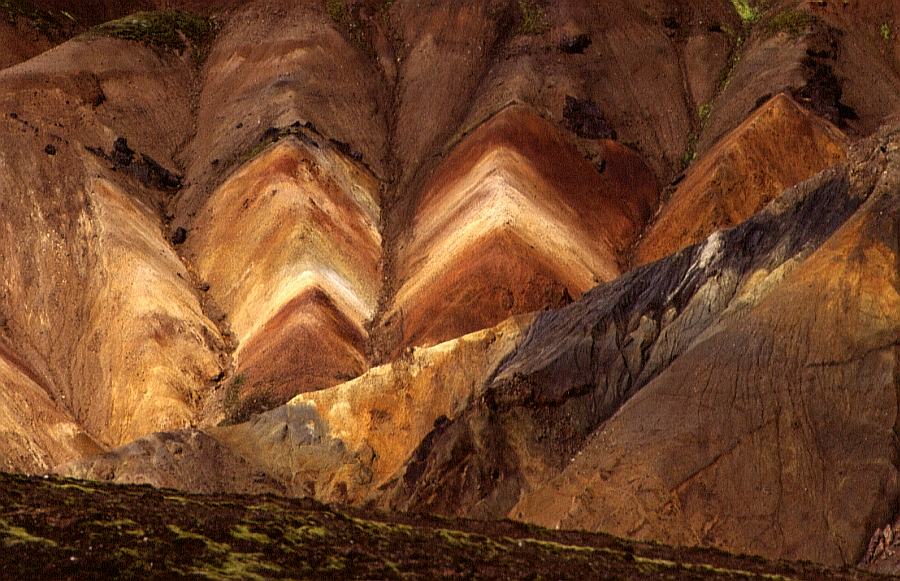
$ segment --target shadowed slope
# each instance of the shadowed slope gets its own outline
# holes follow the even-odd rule
[[[685,148],[696,111],[728,60],[730,39],[723,30],[739,28],[739,20],[729,2],[644,1],[612,0],[604,3],[603,10],[579,0],[562,0],[535,7],[531,33],[525,33],[522,2],[472,2],[463,7],[446,2],[395,1],[389,12],[392,27],[403,41],[395,48],[399,61],[396,154],[405,177],[422,176],[442,163],[435,153],[447,154],[459,137],[475,130],[499,110],[512,103],[527,105],[559,126],[567,126],[564,111],[567,96],[595,101],[623,142],[638,143],[646,162],[663,182],[671,178]],[[584,35],[592,41],[580,55],[558,50],[562,38]],[[591,138],[579,141],[591,153],[601,153]],[[675,23],[672,29],[662,23]]]

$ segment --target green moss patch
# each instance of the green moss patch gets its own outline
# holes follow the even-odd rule
[[[520,34],[533,35],[541,35],[548,31],[550,27],[546,14],[542,6],[535,0],[517,0],[521,18],[519,29]]]
[[[761,9],[757,7],[752,0],[731,0],[734,7],[738,15],[745,24],[752,24],[759,20],[761,13]]]
[[[7,521],[0,519],[0,543],[6,547],[10,547],[21,544],[44,544],[51,547],[56,547],[57,543],[49,539],[33,535],[23,528],[9,524]]]
[[[51,13],[35,6],[30,2],[26,0],[0,0],[0,17],[4,18],[10,25],[14,26],[18,23],[20,19],[26,22],[32,27],[48,37],[54,37],[60,34],[62,27],[59,19]]]
[[[814,16],[801,10],[789,9],[777,13],[770,17],[765,23],[764,27],[765,31],[768,35],[772,35],[780,33],[786,33],[793,37],[797,37],[808,31],[816,20]]]
[[[139,42],[158,49],[173,50],[181,53],[190,47],[203,52],[214,37],[217,30],[216,23],[212,20],[181,11],[168,10],[166,11],[140,12],[96,26],[85,35],[85,38],[110,37]]]

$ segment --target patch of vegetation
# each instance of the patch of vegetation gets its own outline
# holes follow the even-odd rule
[[[541,35],[548,31],[550,27],[546,14],[542,6],[535,0],[518,0],[518,5],[521,17],[521,23],[519,29],[519,33],[527,35]]]
[[[750,30],[746,28],[742,31],[736,32],[727,27],[725,32],[734,40],[729,53],[728,61],[721,71],[717,80],[716,96],[726,89],[730,83],[732,74],[740,61],[743,53],[743,47]]]
[[[712,103],[709,102],[702,104],[698,111],[698,115],[701,125],[705,125],[709,118],[711,114],[712,110]]]
[[[374,53],[374,49],[371,44],[368,31],[359,16],[359,8],[352,3],[352,0],[326,0],[326,9],[331,20],[347,33],[354,45],[361,50],[370,55]]]
[[[23,528],[9,524],[6,520],[0,519],[0,541],[4,547],[11,547],[20,544],[31,543],[44,544],[51,547],[56,547],[57,543],[52,540],[33,535]]]
[[[27,0],[0,0],[0,12],[5,19],[11,26],[15,26],[20,18],[26,21],[39,32],[49,37],[56,37],[61,31],[60,23],[50,12],[40,9]]]
[[[245,580],[261,581],[271,577],[271,573],[282,573],[282,568],[265,561],[263,553],[247,553],[234,552],[226,554],[224,562],[215,565],[207,563],[200,567],[190,568],[189,573],[220,581],[232,580],[236,581]]]
[[[207,551],[214,553],[228,553],[231,549],[229,544],[216,542],[203,535],[198,534],[190,531],[185,530],[175,524],[170,524],[167,528],[171,533],[175,534],[175,538],[180,541],[198,541],[203,543]]]
[[[761,9],[755,6],[751,0],[732,0],[732,3],[736,11],[744,24],[751,24],[758,21],[761,15]]]
[[[295,544],[300,544],[307,541],[312,538],[323,539],[328,536],[328,531],[325,527],[319,526],[307,525],[305,526],[291,528],[284,532],[284,539]]]
[[[259,544],[267,544],[271,542],[271,540],[266,534],[253,532],[247,525],[239,525],[231,530],[231,536],[236,539]]]
[[[146,532],[138,526],[136,522],[130,519],[117,519],[110,521],[95,521],[91,524],[104,528],[114,529],[118,532],[124,532],[124,534],[139,537],[145,536]]]
[[[77,490],[83,492],[87,494],[94,494],[96,490],[73,482],[67,481],[62,481],[64,482],[54,483],[53,486],[64,489],[70,489]]]
[[[327,559],[325,570],[327,572],[331,572],[342,571],[346,569],[347,565],[345,560],[339,557],[331,555]]]
[[[780,33],[786,33],[793,37],[797,37],[807,31],[811,25],[815,22],[815,16],[801,10],[789,9],[777,13],[767,20],[765,26],[765,30],[768,35],[774,35]]]
[[[892,27],[886,21],[880,25],[879,30],[880,35],[885,42],[890,42],[893,34]]]
[[[741,31],[737,32],[726,26],[724,30],[733,41],[726,64],[720,72],[716,84],[716,90],[710,101],[701,105],[698,111],[698,116],[700,123],[699,131],[703,130],[713,110],[713,103],[727,88],[732,78],[733,73],[741,59],[744,42],[750,32],[750,25],[746,20]],[[681,160],[681,170],[686,169],[697,157],[696,146],[699,139],[699,133],[692,131],[688,136],[687,145]]]
[[[682,171],[686,169],[697,159],[698,155],[696,149],[698,141],[698,136],[695,132],[691,132],[688,137],[686,148],[681,160],[681,169]]]
[[[217,32],[217,24],[211,19],[176,10],[140,12],[102,24],[85,34],[85,38],[110,37],[139,42],[158,49],[175,51],[181,53],[190,47],[198,55],[203,55]]]

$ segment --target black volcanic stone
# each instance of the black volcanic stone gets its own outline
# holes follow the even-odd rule
[[[566,36],[562,38],[559,44],[559,48],[563,53],[570,54],[583,54],[586,48],[592,44],[592,41],[589,35],[584,34],[573,36]]]
[[[187,230],[183,227],[178,227],[172,232],[170,239],[173,245],[178,245],[183,244],[187,238]]]
[[[616,139],[617,134],[605,118],[599,106],[593,101],[589,99],[583,100],[567,95],[563,112],[564,124],[566,128],[574,132],[580,137],[592,139]]]

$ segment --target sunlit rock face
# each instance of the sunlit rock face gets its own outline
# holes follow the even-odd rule
[[[195,404],[206,395],[209,379],[222,369],[222,340],[215,325],[205,316],[187,269],[164,235],[158,209],[167,194],[148,187],[130,167],[119,172],[108,154],[117,138],[125,135],[139,152],[126,160],[140,168],[149,168],[148,157],[159,167],[173,167],[172,156],[189,114],[183,87],[189,76],[179,59],[158,54],[143,45],[118,40],[100,39],[91,43],[68,43],[1,73],[0,206],[0,282],[0,339],[5,359],[18,373],[3,373],[10,386],[5,392],[11,412],[12,451],[2,450],[12,465],[35,469],[100,446],[117,446],[152,431],[182,427],[195,421]],[[173,102],[165,114],[151,104],[169,94]],[[30,459],[20,463],[22,441],[28,441]],[[98,107],[101,94],[109,102]]]
[[[485,517],[508,516],[552,526],[595,529],[676,543],[712,544],[733,550],[833,562],[862,557],[872,520],[889,518],[899,481],[893,463],[897,396],[898,342],[900,338],[897,239],[900,175],[898,135],[894,130],[858,147],[848,166],[832,169],[787,192],[747,222],[595,289],[573,305],[537,316],[524,342],[498,367],[480,399],[425,440],[385,498],[388,507]],[[774,536],[761,533],[773,528],[783,532]]]
[[[469,401],[480,395],[492,370],[521,342],[533,317],[525,315],[510,319],[493,328],[483,330],[424,349],[415,349],[397,361],[373,368],[357,378],[340,385],[299,395],[288,403],[236,425],[149,435],[117,450],[64,464],[59,472],[83,478],[174,487],[200,492],[220,490],[308,495],[334,502],[359,502],[380,496],[379,490],[391,481],[422,440],[437,426],[443,426],[464,411]]]
[[[183,50],[161,43],[150,25],[115,39],[98,29],[72,39],[44,37],[25,20],[0,19],[0,148],[0,470],[63,474],[208,492],[278,493],[381,508],[529,522],[781,557],[896,570],[892,555],[900,492],[895,458],[898,372],[897,214],[900,53],[890,25],[900,19],[897,2],[767,3],[754,20],[727,2],[609,0],[602,11],[584,1],[348,2],[183,0],[139,5],[178,7],[215,17],[215,35],[202,42],[176,27]],[[71,8],[73,35],[136,5],[95,0]]]
[[[739,126],[728,134],[699,161],[690,167],[686,175],[642,238],[634,253],[634,264],[640,265],[662,258],[703,239],[712,232],[739,224],[760,210],[786,188],[844,160],[847,140],[840,130],[797,105],[790,97],[780,94],[768,101]]]
[[[622,271],[624,251],[631,245],[656,204],[658,195],[653,175],[634,152],[614,142],[605,142],[599,167],[585,160],[557,129],[531,111],[516,106],[500,112],[463,140],[452,152],[422,190],[412,223],[409,243],[398,251],[400,285],[388,315],[389,324],[400,326],[401,345],[428,345],[480,328],[491,326],[512,314],[563,304],[596,284],[613,279]]]
[[[233,356],[237,373],[245,378],[241,395],[244,408],[274,407],[300,392],[329,386],[361,374],[367,367],[365,325],[376,309],[381,281],[381,246],[377,182],[367,171],[335,151],[288,139],[276,144],[237,171],[212,194],[193,225],[197,233],[190,242],[190,249],[197,257],[196,272],[209,286],[209,294],[227,315],[238,344]]]

